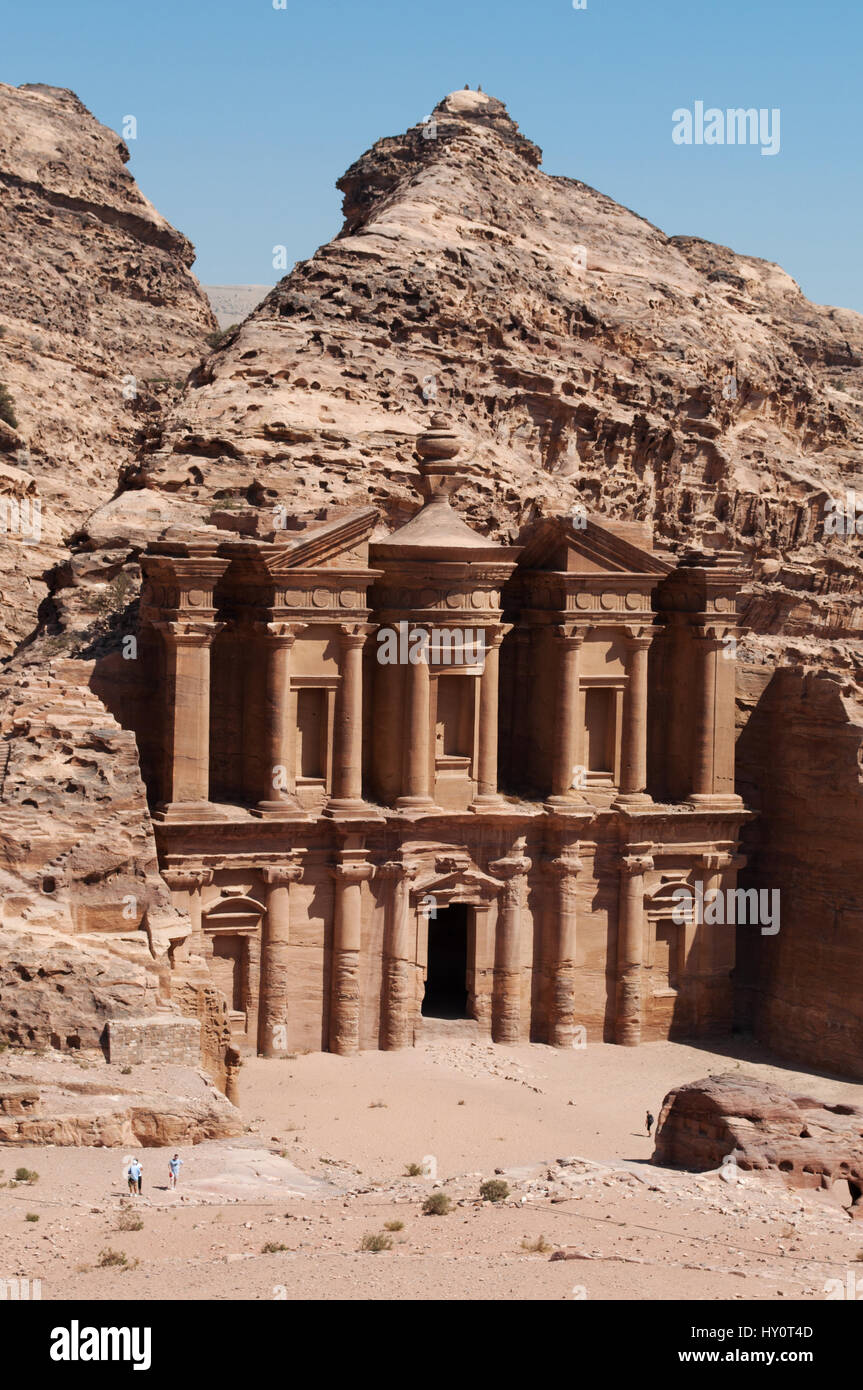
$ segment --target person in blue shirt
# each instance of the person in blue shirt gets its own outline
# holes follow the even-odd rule
[[[129,1174],[130,1186],[131,1191],[140,1194],[142,1190],[142,1166],[137,1158],[133,1158],[128,1170]]]
[[[169,1181],[171,1190],[175,1189],[179,1175],[179,1170],[183,1161],[176,1152],[173,1157],[169,1160]]]

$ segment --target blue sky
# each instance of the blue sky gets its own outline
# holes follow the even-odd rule
[[[570,0],[424,0],[420,3],[287,0],[283,11],[270,0],[43,0],[4,8],[0,79],[8,83],[43,82],[72,88],[101,121],[119,131],[126,114],[138,118],[130,168],[146,196],[197,245],[196,274],[206,283],[273,282],[272,246],[285,244],[290,265],[333,236],[342,222],[335,180],[377,137],[400,132],[425,116],[445,93],[466,83],[501,97],[525,134],[543,147],[545,171],[581,178],[668,231],[696,235],[781,263],[814,301],[863,309],[860,67],[863,54],[863,9],[858,0],[712,0],[587,0],[587,9],[575,10]],[[671,112],[698,100],[707,106],[781,109],[781,149],[774,158],[756,148],[673,144]]]

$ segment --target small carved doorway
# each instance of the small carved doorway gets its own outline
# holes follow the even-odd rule
[[[447,1019],[462,1019],[468,1017],[468,907],[464,903],[438,907],[428,922],[428,964],[425,990],[421,1011],[423,1016]]]

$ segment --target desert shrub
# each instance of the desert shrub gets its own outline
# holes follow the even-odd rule
[[[262,1246],[261,1253],[266,1254],[280,1253],[286,1251],[290,1248],[283,1243],[273,1242],[268,1242]]]
[[[392,1232],[401,1231],[404,1227],[404,1223],[400,1220],[389,1220],[385,1224],[385,1230]]]
[[[452,1208],[452,1202],[448,1195],[441,1190],[437,1190],[431,1194],[424,1202],[422,1210],[424,1215],[445,1215],[449,1213]]]
[[[392,1249],[392,1237],[380,1231],[380,1233],[367,1233],[362,1238],[360,1249],[362,1251],[377,1253],[381,1251]]]
[[[38,1214],[31,1213],[27,1213],[25,1218],[27,1222],[33,1223],[38,1222],[40,1218]]]
[[[211,348],[216,349],[220,347],[225,341],[239,326],[238,324],[233,324],[221,330],[218,330],[206,336],[206,342]]]
[[[545,1235],[541,1235],[532,1241],[525,1237],[521,1243],[521,1249],[526,1252],[535,1253],[546,1253],[552,1249],[552,1245],[546,1241]]]
[[[422,1165],[412,1162],[407,1165],[405,1171],[406,1176],[413,1177],[423,1176],[424,1172]]]
[[[25,1167],[18,1167],[15,1172],[15,1181],[22,1183],[32,1184],[36,1182],[39,1176],[36,1171],[30,1170]]]
[[[490,1179],[482,1183],[479,1190],[481,1199],[495,1203],[505,1200],[510,1195],[510,1190],[507,1183],[501,1179]]]
[[[0,381],[0,420],[2,420],[13,429],[18,429],[18,421],[15,412],[13,400],[5,384]]]
[[[144,1225],[143,1219],[130,1211],[126,1211],[121,1214],[118,1220],[116,1228],[119,1231],[129,1232],[143,1229]]]
[[[98,1267],[102,1268],[113,1267],[124,1267],[128,1265],[128,1259],[124,1252],[106,1248],[100,1252],[98,1263]]]

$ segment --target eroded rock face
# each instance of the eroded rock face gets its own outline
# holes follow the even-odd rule
[[[63,1050],[100,1047],[108,1019],[148,1014],[159,1002],[159,983],[144,935],[119,938],[107,937],[104,949],[82,939],[65,936],[48,928],[21,930],[4,925],[0,935],[0,1041],[17,1046]]]
[[[202,521],[220,500],[253,505],[260,512],[289,497],[292,512],[333,502],[384,505],[395,522],[413,510],[409,480],[411,446],[433,403],[444,406],[467,434],[473,474],[460,499],[470,523],[497,537],[512,538],[529,518],[579,502],[625,520],[650,520],[671,544],[691,545],[710,538],[759,558],[749,615],[760,632],[854,637],[860,630],[860,558],[844,539],[819,540],[826,493],[841,496],[860,474],[863,427],[863,317],[810,304],[780,267],[690,238],[670,237],[583,183],[542,173],[537,148],[522,136],[500,103],[480,93],[453,93],[434,112],[434,123],[379,142],[343,175],[345,224],[339,236],[291,272],[206,366],[164,423],[160,446],[142,459],[142,477],[153,490],[171,493],[177,516]]]
[[[84,658],[81,681],[93,686],[128,726],[128,672],[119,643],[135,629],[138,553],[173,523],[269,535],[282,502],[289,512],[323,516],[329,508],[378,504],[394,526],[415,509],[411,482],[413,444],[434,406],[443,406],[467,440],[473,463],[458,506],[479,531],[502,540],[515,539],[525,522],[576,505],[630,522],[648,521],[672,551],[699,544],[742,550],[753,562],[746,615],[755,636],[741,647],[739,785],[748,803],[763,807],[748,846],[754,883],[783,891],[778,938],[752,942],[755,958],[741,974],[761,1037],[801,1058],[850,1069],[861,1054],[857,1012],[863,941],[853,844],[860,841],[863,701],[861,701],[861,562],[859,540],[823,530],[827,500],[863,494],[863,317],[846,310],[811,305],[781,268],[690,237],[671,237],[576,179],[549,176],[501,103],[480,93],[454,92],[436,108],[433,121],[377,143],[341,179],[345,222],[339,236],[298,265],[192,377],[189,389],[175,403],[157,387],[138,403],[118,402],[126,369],[111,345],[117,340],[115,311],[134,322],[143,376],[166,346],[185,371],[203,332],[213,325],[188,270],[187,244],[145,204],[123,170],[117,138],[83,115],[76,98],[53,90],[0,88],[12,201],[0,206],[24,231],[11,287],[0,286],[3,367],[19,408],[20,431],[0,429],[0,486],[24,501],[47,479],[65,502],[43,509],[43,545],[51,543],[50,517],[63,515],[63,535],[80,528],[51,579],[51,625],[17,660],[39,665],[51,655],[51,643]],[[71,325],[75,353],[87,352],[83,399],[67,342],[44,354],[26,340],[53,324]],[[22,632],[31,626],[32,598],[23,591],[46,559],[17,557],[11,591]],[[63,234],[49,276],[48,309],[21,287],[34,284],[28,256],[43,256],[46,237]],[[38,418],[19,398],[29,381],[52,385]],[[114,495],[117,460],[131,459],[133,428],[143,424],[144,442]],[[106,809],[126,793],[106,786],[105,844],[125,836]],[[52,810],[63,821],[64,783],[54,787]],[[13,294],[15,316],[4,318],[4,294]]]
[[[663,1101],[652,1162],[701,1172],[718,1168],[732,1160],[737,1169],[748,1171],[777,1170],[790,1187],[830,1187],[833,1182],[847,1180],[855,1205],[863,1192],[863,1109],[843,1104],[830,1106],[810,1097],[793,1096],[774,1085],[732,1073],[689,1083],[669,1093]]]
[[[749,863],[740,880],[740,887],[779,886],[782,919],[776,934],[761,934],[758,928],[738,928],[735,976],[739,1022],[781,1054],[805,1060],[809,1065],[859,1077],[863,1076],[863,884],[860,871],[863,819],[860,772],[863,765],[863,707],[857,686],[847,671],[763,667],[742,672],[738,684],[738,705],[747,721],[737,743],[738,791],[759,816],[744,834]]]
[[[94,509],[113,494],[123,470],[135,455],[137,433],[156,417],[167,394],[175,393],[206,350],[206,336],[216,328],[209,306],[190,270],[194,247],[149,204],[124,166],[130,153],[117,134],[98,123],[70,90],[38,85],[15,88],[0,83],[0,238],[3,244],[3,274],[0,280],[0,380],[10,389],[18,430],[0,427],[0,507],[6,498],[6,529],[0,533],[0,656],[6,654],[34,628],[38,605],[48,593],[41,573],[65,559],[65,544]],[[8,501],[26,496],[39,505],[38,529],[25,514],[24,525],[9,520]]]
[[[93,665],[59,661],[0,677],[0,920],[5,926],[51,926],[62,932],[143,932],[144,944],[151,938],[157,955],[164,955],[172,940],[188,932],[187,920],[172,907],[168,890],[158,871],[155,846],[134,736],[122,728],[86,684]]]
[[[168,1067],[156,1077],[152,1072],[126,1068],[124,1073],[84,1053],[80,1060],[86,1070],[78,1071],[69,1058],[8,1058],[0,1067],[0,1143],[14,1146],[45,1145],[141,1148],[200,1143],[206,1140],[239,1136],[245,1129],[239,1112],[199,1071],[186,1067]]]

